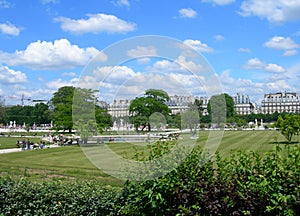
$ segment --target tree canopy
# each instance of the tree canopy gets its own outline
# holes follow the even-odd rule
[[[275,127],[277,127],[281,133],[287,140],[290,144],[293,136],[299,134],[300,130],[300,117],[299,115],[291,114],[286,114],[284,117],[284,119],[282,116],[278,116],[278,119],[276,123],[275,122]]]
[[[232,97],[225,93],[224,94],[216,95],[212,96],[210,100],[209,101],[208,106],[207,108],[208,112],[212,118],[212,122],[216,123],[220,126],[221,123],[225,123],[227,118],[233,117],[235,113],[234,108],[234,102],[232,98]]]
[[[97,91],[90,89],[80,88],[76,88],[74,92],[73,105],[72,110],[73,108],[73,119],[74,127],[77,131],[78,135],[79,135],[85,138],[89,136],[96,135],[106,129],[112,126],[112,120],[111,116],[107,112],[107,111],[96,104],[96,99],[95,94]]]
[[[150,116],[155,113],[159,113],[166,117],[168,115],[172,112],[171,111],[165,103],[169,100],[169,96],[168,95],[165,91],[161,90],[151,89],[147,89],[143,97],[135,98],[135,99],[131,101],[129,108],[129,113],[131,118],[131,122],[135,125],[137,131],[139,126],[142,126],[142,130],[144,130],[147,126],[149,131],[151,130],[151,127],[149,119]]]
[[[41,103],[37,103],[39,104],[35,104],[35,106],[22,106],[18,105],[6,107],[2,107],[1,110],[1,114],[2,114],[0,123],[7,123],[11,121],[15,121],[17,125],[22,125],[25,123],[26,125],[30,125],[37,124],[35,125],[45,124],[49,124],[51,120],[50,119],[49,107],[47,104]]]
[[[57,92],[54,93],[52,99],[50,100],[51,104],[53,107],[53,121],[57,129],[69,130],[70,133],[71,131],[73,126],[72,113],[72,106],[75,87],[71,86],[66,86],[59,88]]]

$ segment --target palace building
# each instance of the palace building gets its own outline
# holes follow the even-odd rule
[[[248,95],[240,94],[238,92],[238,94],[232,97],[234,102],[234,107],[237,114],[242,115],[247,115],[253,113],[257,113],[259,112],[258,108],[256,104],[250,101],[250,99]]]
[[[265,94],[263,99],[262,102],[261,112],[264,114],[271,114],[275,112],[282,113],[282,112],[293,113],[300,113],[300,96],[296,94],[298,93],[282,92],[278,92],[280,93],[273,93]]]

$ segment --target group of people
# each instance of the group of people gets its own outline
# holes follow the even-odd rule
[[[45,141],[42,141],[41,139],[40,143],[33,143],[29,140],[31,139],[27,139],[27,142],[24,138],[22,141],[17,140],[17,144],[16,142],[17,147],[22,148],[23,151],[27,150],[36,149],[42,149],[46,147],[46,145]]]

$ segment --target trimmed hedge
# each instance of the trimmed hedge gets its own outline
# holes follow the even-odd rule
[[[300,215],[300,145],[287,145],[282,147],[278,145],[274,150],[262,156],[256,152],[244,152],[240,151],[232,154],[230,158],[222,158],[217,155],[214,159],[204,163],[201,149],[195,149],[186,159],[183,163],[171,172],[153,180],[139,181],[127,181],[122,188],[109,188],[93,182],[68,183],[62,182],[31,183],[26,180],[14,180],[4,177],[0,178],[0,215]],[[160,142],[151,147],[155,149],[139,160],[144,160],[156,158],[167,152],[170,145],[165,142]],[[158,167],[166,164],[157,164]]]
[[[116,198],[119,192],[115,189],[97,185],[92,182],[77,182],[72,183],[60,182],[32,183],[27,180],[13,180],[10,178],[2,178],[0,181],[0,215],[78,215],[115,215],[115,210]]]

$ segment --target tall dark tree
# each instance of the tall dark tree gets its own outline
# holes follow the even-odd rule
[[[15,106],[7,107],[6,110],[6,123],[8,123],[11,121],[15,121],[17,125],[22,125],[25,123],[29,125],[33,125],[35,121],[34,117],[33,116],[33,111],[34,107],[32,106],[23,106],[17,105]]]
[[[99,132],[103,132],[103,131],[108,129],[113,126],[112,116],[104,109],[98,106],[96,106],[95,109],[95,116],[96,122],[98,129]]]
[[[50,99],[51,104],[53,107],[53,122],[57,129],[69,130],[70,133],[71,131],[73,126],[72,113],[72,106],[75,87],[69,86],[66,86],[59,88],[57,92],[55,92],[51,100]]]
[[[139,126],[142,126],[142,130],[144,130],[147,126],[149,131],[151,130],[151,126],[149,121],[149,117],[153,114],[157,112],[161,114],[165,117],[171,113],[171,111],[165,103],[169,100],[169,96],[168,95],[165,91],[161,90],[154,89],[150,89],[145,91],[145,93],[143,97],[137,98],[131,101],[131,103],[129,107],[129,113],[131,118],[131,122],[135,125],[137,131]]]
[[[92,135],[96,135],[106,129],[112,126],[112,117],[108,114],[106,110],[95,104],[96,100],[95,94],[97,91],[90,89],[80,88],[76,88],[74,92],[73,107],[73,117],[74,127],[77,131],[78,135],[85,139]]]
[[[230,118],[234,116],[235,112],[234,107],[234,102],[232,97],[225,93],[218,95],[213,95],[209,101],[207,109],[208,109],[208,113],[210,114],[212,118],[212,122],[217,123],[219,127],[221,123],[225,123],[226,122],[226,118]]]
[[[34,117],[35,121],[36,124],[38,125],[42,124],[46,124],[50,123],[51,120],[50,119],[49,106],[47,104],[41,103],[39,103],[35,105],[32,111],[32,116]]]
[[[0,124],[2,124],[6,122],[6,110],[4,106],[0,104]]]

